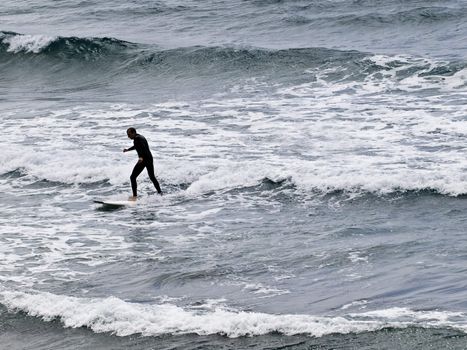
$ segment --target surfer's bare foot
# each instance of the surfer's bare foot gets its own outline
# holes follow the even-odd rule
[[[130,201],[136,201],[137,199],[137,197],[135,196],[131,196],[127,199]]]

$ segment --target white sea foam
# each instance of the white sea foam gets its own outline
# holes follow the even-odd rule
[[[354,251],[350,252],[348,257],[351,262],[354,263],[358,263],[362,262],[364,263],[368,263],[368,256],[364,256],[360,255],[363,253],[357,251]]]
[[[192,195],[258,185],[263,179],[288,180],[302,192],[344,190],[350,192],[388,193],[396,191],[432,189],[444,194],[456,196],[467,193],[467,183],[464,139],[467,135],[466,107],[444,90],[465,95],[465,69],[451,76],[438,76],[423,74],[444,63],[402,56],[395,57],[379,55],[367,58],[383,68],[361,80],[329,81],[328,77],[338,69],[309,70],[310,81],[293,86],[279,87],[267,97],[254,95],[247,98],[225,97],[194,102],[175,101],[151,105],[146,108],[122,104],[99,108],[89,106],[60,110],[27,118],[9,114],[4,126],[4,131],[16,136],[15,147],[6,149],[0,156],[0,173],[23,168],[31,177],[73,184],[107,180],[114,185],[127,185],[135,155],[121,153],[121,149],[130,145],[125,136],[125,126],[133,125],[148,138],[155,157],[156,174],[165,184],[188,185],[187,194]],[[411,88],[432,91],[422,98],[417,94],[399,92]],[[417,73],[399,78],[400,72],[417,68]],[[44,131],[55,134],[53,139],[48,138]]]
[[[10,46],[7,51],[17,53],[22,51],[32,53],[38,53],[52,43],[57,38],[43,35],[22,35],[18,34],[16,35],[10,35],[4,36],[2,41]]]
[[[211,311],[205,311],[185,309],[169,303],[159,304],[143,304],[127,302],[115,297],[99,298],[80,298],[41,292],[32,294],[20,292],[1,291],[1,302],[11,310],[24,312],[31,316],[39,317],[46,321],[58,319],[68,328],[88,327],[95,332],[110,332],[120,336],[139,334],[146,336],[157,336],[167,334],[196,334],[200,335],[221,334],[231,337],[262,335],[277,332],[287,335],[305,334],[318,337],[334,333],[346,334],[373,331],[389,327],[404,328],[410,326],[433,328],[451,327],[462,331],[467,331],[467,315],[460,313],[433,311],[415,311],[404,308],[396,308],[334,317],[287,314],[281,315],[239,311],[218,307]]]
[[[392,323],[394,322],[412,326],[418,326],[428,328],[450,328],[462,331],[463,332],[467,332],[467,316],[464,312],[441,311],[436,310],[422,311],[415,311],[407,308],[396,307],[388,309],[371,311],[358,314],[350,314],[349,316],[360,320],[365,319],[378,320]]]
[[[415,112],[408,110],[392,110],[388,107],[381,106],[370,115],[357,109],[351,116],[329,118],[319,102],[300,97],[300,107],[289,106],[288,113],[306,118],[299,123],[285,118],[272,118],[265,113],[254,118],[237,112],[230,112],[237,126],[250,124],[248,130],[232,130],[224,118],[225,127],[177,119],[178,108],[174,108],[174,121],[152,116],[140,123],[157,123],[154,129],[147,125],[145,134],[151,142],[156,161],[156,175],[162,180],[174,184],[189,183],[187,193],[196,194],[219,190],[257,185],[265,178],[276,180],[288,179],[304,192],[316,189],[324,192],[340,190],[386,193],[396,190],[409,190],[434,189],[444,194],[455,195],[467,193],[466,162],[461,149],[463,136],[467,134],[467,123],[461,119],[461,111],[446,111],[444,115],[434,115],[417,107]],[[99,120],[104,128],[112,111],[83,111],[81,123],[53,115],[40,122],[57,124],[54,141],[43,138],[38,128],[33,128],[39,121],[27,120],[28,136],[0,154],[0,173],[21,169],[34,178],[73,184],[108,180],[113,184],[127,184],[134,159],[130,154],[123,155],[120,149],[129,146],[124,137],[119,140],[117,133],[106,135],[110,145],[115,144],[114,148],[94,144],[94,132],[89,130],[67,136],[68,130],[81,130],[80,124],[91,118]],[[130,117],[137,113],[129,108],[125,111],[116,111],[124,117]],[[20,122],[6,126],[15,135]],[[195,119],[199,111],[184,111]],[[425,146],[440,148],[436,151],[424,150]],[[28,145],[28,138],[39,139],[32,145]],[[230,101],[228,108],[244,102]],[[186,133],[194,132],[199,136],[187,138]],[[330,95],[328,103],[332,104],[335,98]],[[289,154],[281,154],[282,150],[294,152]],[[276,109],[288,107],[277,105]],[[349,104],[348,109],[357,107]],[[265,104],[264,109],[272,107]],[[438,135],[442,136],[441,144]]]
[[[288,290],[275,288],[275,287],[268,286],[261,283],[243,283],[243,290],[248,291],[254,294],[258,295],[262,298],[264,298],[276,296],[281,295],[288,294],[291,292]],[[242,283],[239,284],[242,285]]]
[[[355,301],[351,303],[344,305],[341,308],[341,310],[346,310],[350,308],[358,307],[362,309],[363,309],[367,307],[368,301],[366,300],[358,300],[360,301]]]

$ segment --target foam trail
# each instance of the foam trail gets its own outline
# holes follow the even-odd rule
[[[397,308],[339,317],[320,317],[308,315],[279,315],[231,310],[218,307],[204,312],[187,310],[172,304],[141,304],[126,302],[115,297],[99,298],[81,298],[43,293],[30,294],[21,292],[4,291],[0,293],[1,302],[11,310],[24,312],[31,316],[41,317],[45,321],[60,319],[67,328],[87,327],[98,333],[103,332],[110,332],[119,336],[127,336],[133,334],[141,334],[145,336],[157,336],[165,334],[194,334],[203,335],[220,334],[232,337],[264,335],[274,332],[289,335],[305,334],[318,337],[334,333],[346,334],[373,331],[389,327],[400,328],[415,326],[431,328],[450,327],[467,332],[467,316],[461,313],[429,312],[418,312],[403,308]]]

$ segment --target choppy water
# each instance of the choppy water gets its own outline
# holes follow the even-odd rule
[[[466,3],[459,1],[316,1],[108,2],[39,0],[31,2],[5,2],[0,10],[0,117],[3,135],[0,145],[0,342],[19,349],[273,348],[374,349],[466,349],[467,169],[466,153],[467,117]],[[141,197],[135,207],[112,209],[93,204],[93,199],[126,198],[130,193],[129,176],[137,156],[120,151],[131,144],[124,131],[132,125],[149,140],[164,197],[157,196],[145,172],[138,179]]]

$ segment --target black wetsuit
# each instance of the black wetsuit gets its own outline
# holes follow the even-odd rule
[[[163,194],[162,193],[160,186],[154,174],[153,158],[149,148],[148,143],[144,136],[137,134],[134,139],[134,146],[128,149],[128,151],[135,150],[137,151],[138,157],[143,159],[143,161],[136,164],[130,177],[133,195],[133,196],[137,197],[137,184],[136,179],[146,167],[148,174],[156,189],[159,194]]]

